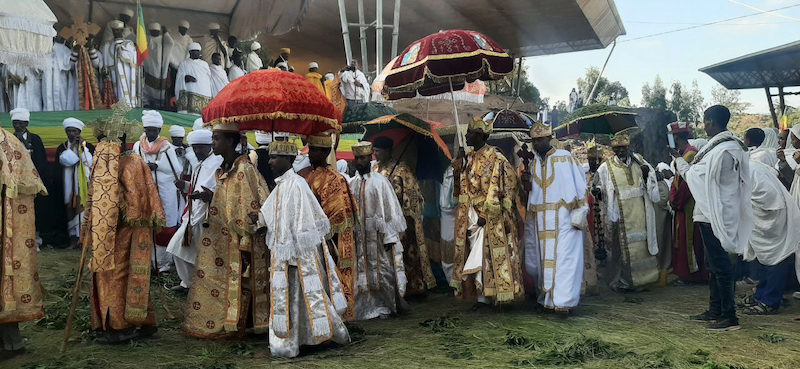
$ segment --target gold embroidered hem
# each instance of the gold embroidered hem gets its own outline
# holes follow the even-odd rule
[[[4,228],[2,234],[2,267],[0,267],[0,293],[3,297],[0,301],[0,324],[17,322],[32,321],[44,317],[42,294],[42,289],[39,278],[37,259],[37,249],[35,239],[35,228],[34,195],[19,195],[15,199],[8,196],[3,196],[2,224]]]
[[[186,335],[206,339],[221,339],[243,334],[248,322],[252,322],[254,333],[267,332],[269,317],[269,290],[267,261],[269,257],[264,236],[256,233],[255,225],[249,215],[258,212],[269,193],[265,180],[246,156],[242,155],[236,159],[230,171],[226,172],[219,168],[216,174],[217,184],[209,209],[207,221],[210,227],[204,229],[198,247],[196,274],[189,294],[185,320],[181,328]]]
[[[177,111],[186,111],[192,114],[202,114],[202,110],[209,104],[212,98],[208,96],[201,95],[190,91],[182,90],[180,94],[177,104]]]
[[[520,299],[524,296],[519,245],[517,238],[517,222],[513,202],[517,195],[518,181],[516,172],[503,155],[494,147],[488,145],[475,152],[468,154],[466,169],[454,164],[454,176],[459,179],[459,198],[466,200],[459,202],[457,209],[455,235],[454,268],[451,286],[455,288],[457,297],[472,286],[465,287],[463,283],[475,283],[486,298],[493,298],[497,304]],[[468,243],[467,230],[469,226],[468,215],[470,207],[476,210],[479,217],[485,220],[485,237],[482,266],[481,270],[464,270],[465,263],[471,247]],[[475,281],[467,276],[478,271],[482,271],[482,281]]]

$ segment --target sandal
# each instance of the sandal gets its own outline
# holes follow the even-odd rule
[[[772,308],[766,305],[761,302],[757,302],[757,304],[753,306],[743,309],[743,313],[749,315],[773,315],[778,313],[778,309]]]
[[[738,307],[748,308],[751,307],[758,305],[758,301],[754,299],[753,295],[749,295],[743,298],[737,303]]]

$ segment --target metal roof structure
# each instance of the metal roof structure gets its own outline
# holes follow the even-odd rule
[[[707,74],[728,89],[744,89],[800,86],[800,41],[791,43],[746,55],[700,69],[700,71]]]

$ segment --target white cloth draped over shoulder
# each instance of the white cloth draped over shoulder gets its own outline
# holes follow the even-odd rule
[[[773,128],[762,128],[762,130],[765,134],[765,139],[759,147],[750,149],[750,160],[760,162],[769,166],[775,166],[778,162],[777,154],[776,154],[778,147],[778,139],[777,134]]]
[[[179,176],[183,169],[177,156],[173,145],[166,142],[157,155],[143,153],[141,149],[141,142],[137,141],[133,146],[133,153],[141,156],[146,163],[153,163],[157,164],[157,169],[152,171],[154,181],[157,186],[165,215],[166,227],[172,227],[178,224],[180,214],[182,214],[183,209],[179,209],[179,192],[175,185],[176,175]]]
[[[651,255],[657,255],[658,251],[657,237],[657,226],[655,220],[655,212],[654,204],[660,200],[660,196],[658,188],[658,182],[653,167],[648,163],[639,154],[635,154],[636,160],[629,159],[627,165],[645,165],[650,168],[644,188],[632,189],[639,193],[638,195],[644,198],[645,205],[646,227],[646,236],[648,244],[648,250]],[[606,163],[603,163],[598,169],[598,179],[603,190],[604,215],[605,213],[609,222],[615,223],[619,222],[620,218],[619,202],[616,197],[625,198],[637,197],[637,194],[631,193],[618,193],[611,178],[611,174]],[[612,160],[618,163],[622,163],[619,157],[615,156],[606,160]]]
[[[202,60],[206,61],[207,64],[213,64],[212,55],[215,53],[219,53],[221,57],[222,65],[225,69],[230,68],[231,62],[227,42],[219,36],[212,36],[209,34],[204,36],[204,40],[202,46]]]
[[[97,62],[97,67],[109,74],[110,74],[116,97],[118,101],[125,101],[131,107],[135,107],[139,106],[137,92],[137,78],[138,72],[136,47],[132,41],[125,39],[119,39],[103,44],[101,55]]]
[[[64,204],[69,204],[73,197],[74,192],[79,190],[79,179],[78,175],[83,175],[87,184],[89,181],[93,160],[92,154],[84,147],[75,146],[67,140],[65,149],[58,158],[63,170]],[[72,219],[68,219],[68,232],[70,236],[80,237],[80,223],[83,218],[83,211]],[[82,161],[84,169],[84,173],[76,173]]]
[[[180,63],[185,58],[176,59],[173,50],[175,47],[175,42],[170,34],[168,33],[154,37],[148,37],[149,57],[143,62],[143,69],[145,74],[142,89],[144,96],[152,103],[158,103],[164,101],[166,92],[166,81],[169,75],[170,67],[177,69]]]
[[[259,55],[255,51],[247,53],[244,65],[247,72],[252,72],[257,71],[263,68],[263,62]]]
[[[228,74],[228,78],[229,82],[232,82],[238,78],[244,76],[246,73],[243,69],[236,65],[232,65],[229,70]]]
[[[196,264],[196,258],[198,251],[196,245],[183,245],[183,241],[186,231],[192,232],[192,240],[195,242],[200,241],[203,229],[202,225],[205,221],[208,214],[208,204],[201,200],[191,200],[191,212],[185,211],[182,217],[181,225],[171,239],[167,247],[167,251],[174,256],[191,264]],[[211,155],[195,165],[192,172],[191,186],[192,192],[202,192],[204,187],[213,192],[216,187],[216,172],[222,163],[224,158],[218,155]]]
[[[53,50],[51,55],[52,63],[49,68],[44,69],[42,80],[43,106],[43,111],[64,111],[77,110],[78,99],[77,92],[77,77],[75,73],[74,62],[71,60],[72,52],[68,47],[60,43],[54,43]]]
[[[187,59],[182,62],[179,67],[175,83],[175,95],[178,99],[182,93],[191,92],[204,96],[212,97],[211,76],[211,71],[208,63],[200,59]],[[195,78],[197,82],[185,82],[185,76],[191,76]]]
[[[750,173],[750,161],[744,144],[732,132],[726,131],[714,136],[699,152],[691,165],[681,157],[674,159],[680,176],[685,178],[695,200],[694,221],[709,223],[725,251],[742,255],[747,246],[754,227],[753,220],[753,211],[751,201],[752,183]]]
[[[189,58],[188,48],[190,44],[194,42],[192,37],[188,35],[181,35],[178,31],[177,35],[173,36],[174,45],[172,49],[172,59],[178,65],[184,60]]]
[[[228,77],[225,71],[222,66],[218,65],[210,65],[211,81],[211,98],[216,97],[219,92],[229,83]]]
[[[752,195],[753,217],[754,227],[751,239],[744,253],[744,259],[749,261],[756,259],[763,265],[771,266],[776,265],[798,251],[800,247],[800,221],[800,208],[777,177],[777,171],[773,168],[756,161],[751,161],[750,166],[751,177],[753,182]]]
[[[548,308],[571,308],[577,306],[580,298],[584,267],[584,231],[587,226],[588,205],[586,201],[587,191],[586,177],[582,166],[568,151],[552,149],[543,158],[536,154],[531,165],[531,176],[532,184],[527,203],[528,214],[525,226],[525,265],[527,273],[534,277],[540,290],[538,302]]]

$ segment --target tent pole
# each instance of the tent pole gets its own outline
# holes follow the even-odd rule
[[[349,36],[349,29],[345,7],[345,0],[338,0],[339,9],[343,40],[347,61],[348,65],[352,60],[352,53]]]
[[[393,25],[392,42],[391,57],[393,58],[397,56],[398,51],[399,29],[399,22],[401,3],[402,0],[395,0],[394,8]],[[382,65],[377,66],[379,69],[383,67]]]
[[[383,0],[376,0],[376,72],[381,70],[383,67],[382,61],[383,45]]]
[[[366,32],[367,28],[364,24],[365,24],[365,19],[364,0],[358,0],[358,12],[360,27],[359,25],[360,39],[360,45],[362,61],[361,65],[361,69],[364,74],[368,74],[368,53],[366,36]]]
[[[453,108],[456,126],[456,134],[458,139],[458,143],[459,147],[464,147],[465,145],[463,141],[463,135],[461,134],[461,130],[458,113],[454,95],[454,91],[452,81],[452,77],[447,78],[449,81],[451,100],[453,104]]]
[[[90,0],[89,3],[89,7],[88,22],[92,24],[93,16],[94,0]]]
[[[521,88],[520,90],[521,82],[522,62],[522,57],[518,57],[518,69],[517,73],[516,90],[516,98],[520,97]]]
[[[779,108],[782,113],[785,113],[785,107],[786,109],[785,101],[785,97],[784,88],[781,86],[779,86],[778,89],[779,104]]]
[[[774,126],[780,129],[778,119],[772,98],[771,92],[769,87],[765,87],[766,96],[768,101],[768,104],[772,118]]]
[[[590,93],[586,99],[584,105],[591,104],[592,99],[594,95],[596,89],[610,59],[613,53],[616,46],[616,40],[615,40],[610,51],[598,76],[596,80]]]

